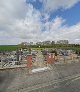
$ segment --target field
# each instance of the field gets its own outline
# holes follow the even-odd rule
[[[50,49],[56,48],[59,49],[70,49],[74,50],[78,52],[80,52],[80,45],[76,45],[72,44],[66,45],[55,44],[53,45],[40,46],[40,47],[37,45],[28,46],[29,47],[33,49],[34,50],[44,50],[45,48]],[[12,51],[22,48],[26,48],[24,46],[20,45],[0,45],[0,51]],[[27,47],[27,46],[26,46],[26,47]]]
[[[0,47],[0,51],[13,51],[18,49],[18,45],[1,45]]]

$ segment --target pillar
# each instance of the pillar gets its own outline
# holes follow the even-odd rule
[[[29,54],[27,56],[27,67],[28,69],[32,69],[32,56],[33,55]]]

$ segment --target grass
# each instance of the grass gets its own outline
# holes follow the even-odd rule
[[[18,45],[1,45],[0,47],[0,51],[13,51],[18,49]]]
[[[59,49],[71,49],[76,51],[80,51],[80,47],[73,46],[75,47],[69,46],[70,47],[66,46],[61,46],[57,45],[52,47],[51,46],[41,47],[40,48],[36,46],[33,47],[29,46],[34,50],[44,50],[45,48],[48,49],[58,48]],[[22,47],[18,45],[0,45],[0,51],[13,51],[18,49]]]

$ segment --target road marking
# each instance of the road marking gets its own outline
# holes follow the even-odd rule
[[[76,81],[76,80],[80,79],[80,76],[76,78],[71,80],[64,85],[64,86],[68,85],[72,82]]]
[[[21,91],[21,88],[19,92],[22,91],[20,92],[24,91],[23,92],[29,91],[27,92],[35,90],[46,87],[52,85],[56,84],[69,80],[74,79],[74,80],[80,79],[80,74],[76,74],[78,75],[69,76],[63,79],[60,79],[53,81],[45,83],[32,86],[33,87],[23,88]],[[77,79],[75,79],[75,78],[76,78]]]

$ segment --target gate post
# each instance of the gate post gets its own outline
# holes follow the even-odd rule
[[[55,54],[51,53],[50,52],[47,56],[47,64],[54,64],[55,60]]]
[[[29,73],[31,73],[32,67],[32,56],[33,55],[29,54],[27,56],[27,67],[29,71]]]
[[[55,62],[55,54],[53,53],[51,53],[51,64],[54,64]]]

